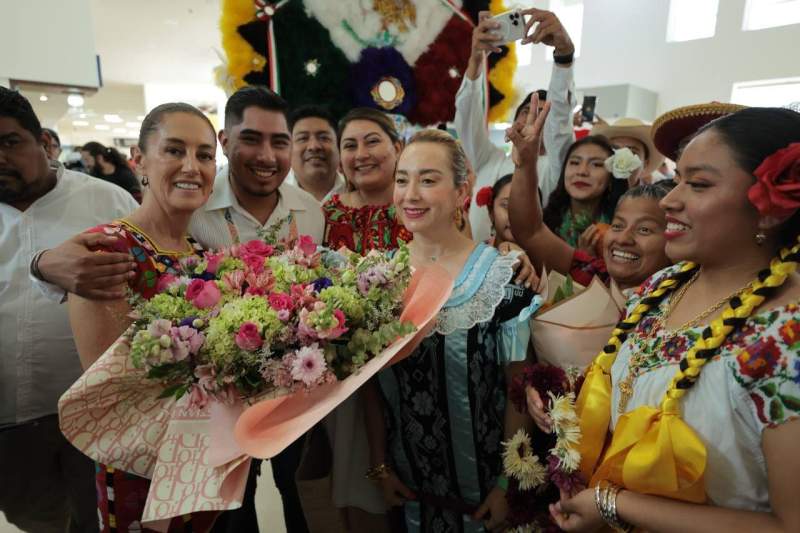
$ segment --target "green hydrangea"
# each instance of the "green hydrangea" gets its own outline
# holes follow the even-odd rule
[[[221,261],[220,260],[216,274],[217,279],[222,279],[224,274],[238,270],[244,270],[245,266],[244,262],[240,259],[231,257],[227,257]]]
[[[313,268],[299,267],[297,265],[289,263],[279,257],[270,257],[267,262],[267,268],[271,269],[276,280],[275,289],[276,292],[290,292],[292,284],[308,284],[323,276],[325,271],[322,267]]]
[[[340,309],[345,315],[347,319],[348,327],[357,327],[362,323],[365,317],[365,308],[364,301],[356,289],[352,287],[336,286],[325,288],[319,295],[320,299],[330,308],[335,309]]]
[[[196,308],[181,295],[174,295],[167,293],[158,293],[149,300],[144,302],[141,308],[141,316],[149,321],[160,318],[178,322],[189,316],[204,316],[208,312]]]
[[[271,344],[281,331],[283,326],[276,313],[262,297],[245,297],[226,304],[222,307],[220,314],[210,320],[206,335],[205,349],[211,361],[221,367],[226,367],[233,363],[240,351],[234,339],[242,324],[246,322],[252,322],[258,324],[267,345]]]

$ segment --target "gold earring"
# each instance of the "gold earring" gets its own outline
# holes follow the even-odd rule
[[[455,210],[454,216],[454,220],[456,225],[459,230],[463,229],[463,219],[461,210],[460,208]]]
[[[149,186],[149,180],[146,176],[142,176],[141,184],[145,187]]]
[[[766,241],[767,237],[763,230],[759,230],[755,235],[755,240],[757,245],[761,246]]]

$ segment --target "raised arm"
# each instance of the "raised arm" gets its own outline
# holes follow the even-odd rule
[[[481,174],[481,169],[491,165],[500,165],[505,159],[505,154],[503,150],[492,143],[489,137],[486,120],[487,102],[485,71],[485,57],[487,53],[499,51],[500,44],[492,30],[496,29],[497,23],[490,21],[490,12],[484,11],[479,14],[480,21],[473,31],[470,57],[465,75],[456,97],[455,108],[454,127],[467,156],[474,166],[476,173]],[[491,185],[491,182],[479,185]]]
[[[537,165],[539,149],[541,142],[543,126],[550,109],[550,102],[546,103],[541,113],[538,112],[538,96],[533,94],[530,111],[523,127],[513,125],[506,133],[513,146],[512,155],[515,165],[509,202],[509,218],[513,235],[517,243],[523,248],[539,271],[543,266],[568,275],[575,250],[556,235],[543,222],[543,212],[539,199]]]

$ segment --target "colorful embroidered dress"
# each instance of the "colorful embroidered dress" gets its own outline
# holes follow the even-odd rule
[[[194,254],[201,255],[202,250],[196,242],[187,236],[185,251],[162,250],[139,228],[123,219],[114,222],[89,229],[88,233],[102,233],[119,238],[115,245],[97,249],[112,252],[130,253],[134,258],[136,265],[135,276],[129,282],[130,289],[148,299],[157,293],[159,277],[165,274],[181,275],[180,258]],[[98,511],[101,532],[126,532],[143,531],[140,521],[150,486],[149,480],[97,463],[96,482],[98,493]],[[195,515],[172,519],[169,532],[204,531],[209,529],[217,513],[200,513]]]
[[[784,306],[755,312],[738,331],[730,335],[716,356],[706,364],[698,381],[681,401],[682,419],[695,430],[707,448],[706,492],[711,503],[723,507],[766,512],[770,510],[766,465],[761,443],[763,430],[800,417],[800,300]],[[629,412],[642,405],[659,406],[680,360],[700,335],[703,327],[689,328],[672,335],[657,327],[657,317],[664,314],[667,304],[666,298],[659,307],[646,314],[622,346],[612,369],[612,429],[620,417],[617,408],[620,398],[618,384],[627,377],[632,355],[644,355],[643,367],[633,384],[633,395],[626,406]],[[643,296],[681,267],[675,264],[651,277],[628,303],[629,313]]]
[[[335,195],[322,206],[326,222],[324,245],[334,250],[344,247],[361,254],[365,254],[374,249],[379,250],[390,250],[398,247],[398,239],[408,243],[414,236],[404,227],[397,217],[396,209],[393,205],[377,206],[368,206],[357,208],[345,206],[341,201],[339,195]]]
[[[506,363],[525,360],[530,333],[528,321],[542,301],[530,291],[511,284],[516,253],[501,257],[496,249],[481,243],[473,251],[455,283],[452,295],[439,314],[434,334],[426,338],[410,357],[378,373],[380,387],[389,411],[387,449],[399,477],[418,496],[418,500],[404,505],[408,532],[454,532],[483,531],[482,523],[473,521],[465,513],[476,510],[493,488],[502,469],[501,444],[504,434],[506,387],[504,372]]]

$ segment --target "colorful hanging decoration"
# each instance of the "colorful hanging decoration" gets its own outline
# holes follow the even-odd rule
[[[354,106],[367,106],[404,116],[411,122],[426,126],[451,121],[455,112],[454,101],[469,60],[471,35],[479,11],[488,10],[498,13],[507,9],[500,0],[223,0],[220,26],[225,59],[215,73],[218,84],[229,93],[247,84],[265,85],[280,93],[294,106],[311,103],[327,105],[338,117]],[[516,60],[512,46],[489,58],[488,91],[489,121],[502,120],[514,103],[513,82]]]

